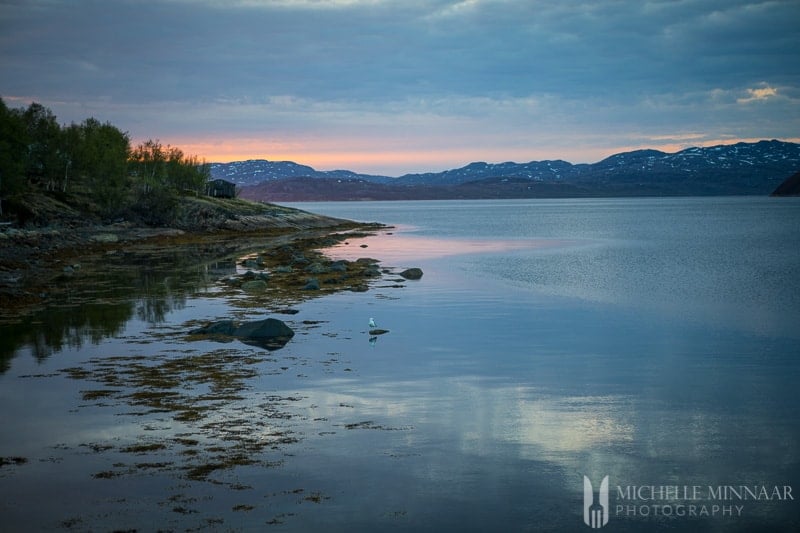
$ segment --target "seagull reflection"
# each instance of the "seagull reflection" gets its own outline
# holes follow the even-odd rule
[[[369,338],[369,342],[370,346],[374,347],[376,345],[378,338],[378,336],[372,336]]]

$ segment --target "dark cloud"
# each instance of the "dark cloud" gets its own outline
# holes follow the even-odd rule
[[[333,127],[352,134],[369,123],[376,131],[395,123],[432,124],[436,119],[486,128],[491,121],[505,121],[533,143],[538,139],[533,124],[570,126],[560,134],[569,139],[584,131],[587,141],[602,131],[628,130],[630,139],[667,132],[700,132],[708,136],[785,137],[799,130],[798,101],[800,50],[800,4],[794,0],[575,1],[551,0],[380,1],[138,0],[35,0],[0,2],[0,95],[36,98],[68,113],[89,109],[136,121],[126,110],[150,106],[162,119],[164,131],[175,132],[197,123],[197,116],[180,118],[178,111],[193,110],[235,132],[262,133],[272,131],[264,123],[279,124],[294,134]],[[760,130],[747,132],[743,124],[756,117]],[[774,88],[750,99],[748,90]]]

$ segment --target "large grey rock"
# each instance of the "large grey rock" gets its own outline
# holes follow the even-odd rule
[[[409,268],[400,273],[400,276],[406,279],[412,280],[416,280],[420,279],[423,275],[423,271],[419,268]]]
[[[293,330],[282,321],[274,318],[268,318],[263,320],[250,322],[245,322],[241,324],[234,330],[233,335],[240,338],[253,339],[261,339],[277,337],[286,337],[291,338],[294,334]]]
[[[236,324],[233,320],[223,320],[214,322],[190,332],[191,334],[221,337],[234,337],[246,343],[256,345],[271,350],[282,348],[294,335],[294,331],[282,321],[274,318]]]
[[[201,335],[214,335],[233,336],[236,326],[232,320],[223,320],[214,322],[200,328],[191,331],[190,334]]]

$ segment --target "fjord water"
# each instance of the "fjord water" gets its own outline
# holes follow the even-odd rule
[[[416,429],[396,445],[415,457],[377,476],[376,491],[406,504],[433,529],[455,525],[465,529],[582,529],[582,475],[587,475],[597,487],[602,477],[609,474],[612,485],[699,485],[799,485],[800,411],[797,399],[800,347],[800,201],[763,198],[681,198],[454,202],[304,204],[326,214],[399,224],[400,232],[386,238],[380,250],[399,266],[422,266],[426,276],[393,300],[371,302],[360,314],[378,316],[392,332],[377,342],[359,394],[385,416]],[[611,511],[614,529],[748,530],[758,524],[786,531],[797,529],[800,512],[797,501],[745,502],[669,501],[672,517],[654,516],[661,509],[639,507],[665,502],[640,501],[617,516]],[[743,509],[719,509],[715,516],[674,516],[691,503],[704,504],[743,505]]]
[[[222,426],[182,420],[156,412],[130,417],[126,399],[87,404],[80,392],[97,387],[66,377],[62,370],[84,365],[69,375],[82,379],[86,360],[122,356],[179,358],[188,353],[229,351],[256,360],[260,351],[238,344],[186,341],[183,334],[194,321],[243,314],[212,294],[214,284],[209,279],[153,305],[152,282],[115,327],[93,327],[39,356],[35,343],[17,345],[0,380],[4,432],[0,433],[0,457],[26,456],[28,463],[0,468],[0,516],[12,529],[70,527],[86,530],[195,528],[292,531],[585,531],[583,475],[597,487],[606,474],[612,487],[609,531],[747,531],[759,526],[792,532],[800,526],[800,508],[795,500],[722,501],[706,499],[708,486],[791,486],[800,494],[800,408],[797,401],[800,345],[800,202],[793,199],[745,198],[677,198],[483,201],[318,203],[297,205],[312,212],[397,225],[387,232],[334,247],[331,254],[348,258],[375,256],[386,267],[422,267],[422,280],[405,282],[389,273],[366,293],[340,293],[302,303],[296,316],[282,317],[299,332],[285,348],[268,354],[232,401],[214,412],[216,417],[255,419],[277,402],[281,411],[258,429],[271,439],[276,427],[293,438],[260,455],[265,460],[215,472],[210,480],[186,479],[179,455],[189,451],[170,444],[134,460],[121,451],[133,443],[173,443],[190,435],[211,450],[223,447]],[[621,502],[616,486],[701,486],[701,498]],[[370,316],[389,333],[371,338],[367,331]],[[138,312],[144,301],[161,310],[157,314]]]

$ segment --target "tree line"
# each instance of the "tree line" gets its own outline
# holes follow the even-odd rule
[[[45,194],[79,209],[83,213],[106,219],[130,216],[155,224],[166,222],[173,216],[181,194],[203,194],[210,175],[210,165],[193,156],[187,156],[178,148],[150,140],[133,147],[127,133],[110,124],[89,118],[78,124],[60,125],[51,110],[37,103],[32,103],[26,108],[9,108],[0,97],[0,216],[14,215],[21,219],[30,208],[25,201],[36,193]]]

